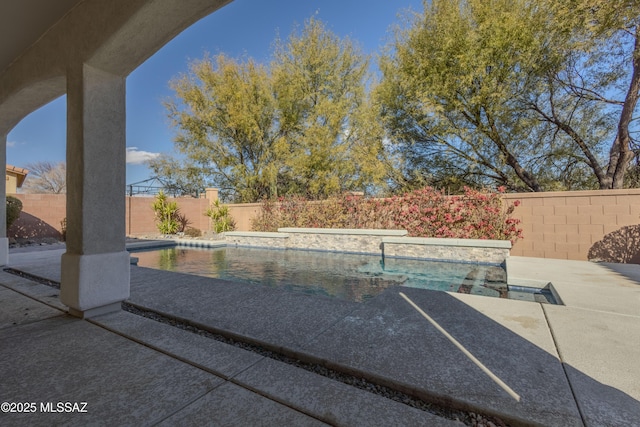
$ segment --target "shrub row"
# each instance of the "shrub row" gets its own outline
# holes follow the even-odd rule
[[[510,217],[520,201],[509,204],[504,204],[501,194],[505,189],[500,188],[498,192],[465,188],[463,195],[449,196],[434,188],[428,187],[397,196],[383,199],[367,198],[347,194],[322,201],[309,201],[299,196],[283,197],[276,200],[263,200],[261,208],[261,212],[252,222],[252,230],[257,231],[275,231],[280,227],[399,229],[407,230],[409,235],[415,237],[434,237],[509,240],[513,243],[522,237],[522,230],[518,227],[520,220]]]

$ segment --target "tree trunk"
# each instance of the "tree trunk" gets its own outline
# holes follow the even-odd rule
[[[489,124],[489,130],[488,135],[493,141],[503,155],[505,155],[507,164],[511,167],[522,182],[534,192],[542,192],[543,190],[535,176],[525,169],[522,166],[518,160],[503,141],[493,120],[487,112],[487,117]]]
[[[633,152],[629,149],[631,138],[629,132],[629,126],[633,118],[633,113],[637,105],[640,94],[640,38],[639,29],[637,26],[636,31],[635,43],[632,62],[633,66],[632,76],[619,121],[617,134],[610,151],[610,158],[607,173],[607,177],[610,182],[608,188],[615,189],[623,188],[624,184],[624,178],[630,162],[633,157]]]

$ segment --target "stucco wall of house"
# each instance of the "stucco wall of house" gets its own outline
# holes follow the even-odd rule
[[[7,172],[6,175],[6,194],[13,194],[17,193],[17,176],[15,173]]]

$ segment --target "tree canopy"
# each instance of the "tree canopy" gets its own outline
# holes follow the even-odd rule
[[[48,193],[59,194],[66,193],[66,164],[63,162],[55,163],[46,161],[30,163],[25,166],[30,171],[23,186],[24,193]]]
[[[180,168],[169,155],[149,162],[152,169],[166,180],[184,183],[188,174],[201,176],[203,181],[219,187],[223,196],[235,201],[250,202],[290,193],[303,194],[312,198],[321,198],[344,190],[361,190],[382,184],[384,177],[382,158],[382,129],[367,96],[368,60],[351,40],[338,38],[316,19],[310,19],[300,31],[294,32],[286,41],[276,40],[273,61],[267,65],[258,64],[253,59],[235,60],[222,54],[190,63],[190,73],[170,82],[176,96],[165,104],[178,131],[174,146],[187,159]],[[168,179],[168,168],[172,168],[172,178]]]
[[[380,63],[384,78],[377,92],[394,149],[400,154],[398,185],[410,185],[415,182],[504,185],[513,190],[535,191],[599,187],[618,188],[622,186],[635,142],[629,129],[637,115],[638,82],[638,1],[628,1],[623,5],[594,0],[553,1],[549,0],[434,0],[424,3],[424,13],[415,15],[397,31],[395,41]]]
[[[244,202],[290,194],[319,199],[346,190],[407,190],[427,184],[460,193],[463,187],[505,187],[512,191],[536,191],[619,188],[640,185],[640,162],[638,102],[640,95],[640,0],[432,0],[423,2],[424,11],[408,14],[379,58],[380,82],[374,82],[369,72],[371,58],[363,54],[352,40],[339,38],[314,17],[284,40],[276,39],[270,64],[260,64],[251,59],[234,60],[222,54],[190,63],[190,72],[170,82],[176,96],[166,104],[177,130],[176,147],[184,162],[165,155],[150,163],[156,173],[179,188],[205,184],[219,186],[224,197]]]

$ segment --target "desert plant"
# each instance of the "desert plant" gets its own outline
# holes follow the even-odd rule
[[[174,218],[178,225],[177,232],[185,232],[188,227],[191,223],[191,221],[187,218],[185,214],[181,213],[179,210],[175,213]]]
[[[156,225],[161,234],[174,234],[178,232],[180,225],[178,221],[179,211],[178,205],[176,201],[170,202],[162,190],[156,196],[152,207],[155,213],[157,223]]]
[[[6,196],[6,225],[7,231],[13,223],[19,218],[23,206],[21,200],[12,196]]]
[[[235,230],[235,222],[230,214],[228,206],[222,205],[220,204],[219,200],[215,200],[211,206],[206,211],[205,215],[209,217],[213,222],[212,226],[214,233],[220,233]]]
[[[184,232],[185,236],[192,237],[194,237],[193,238],[202,236],[202,233],[200,229],[195,228],[191,227],[187,227]]]

